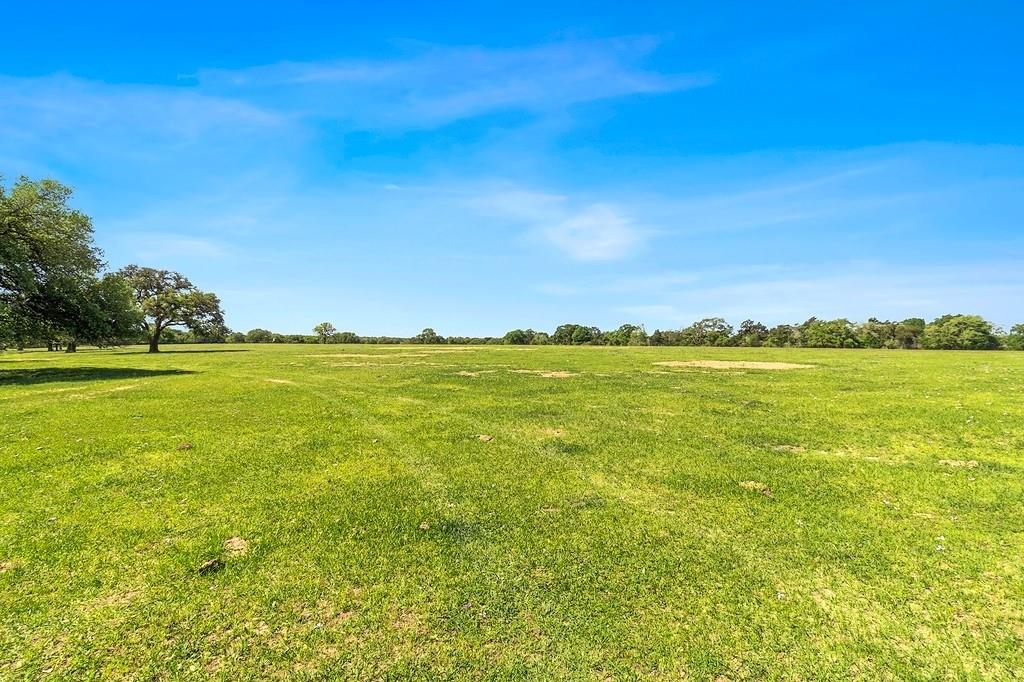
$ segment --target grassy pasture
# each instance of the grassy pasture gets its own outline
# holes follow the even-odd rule
[[[169,347],[155,357],[138,350],[0,353],[0,679],[211,678],[771,679],[1008,679],[1024,671],[1024,353],[987,353],[669,348],[260,346]],[[811,368],[781,370],[656,365],[692,359],[810,364]]]

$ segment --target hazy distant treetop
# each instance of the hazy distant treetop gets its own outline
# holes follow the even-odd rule
[[[321,343],[327,343],[337,332],[337,330],[332,323],[324,321],[318,324],[313,328],[313,332],[318,336]]]

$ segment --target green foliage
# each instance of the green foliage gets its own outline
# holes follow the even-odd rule
[[[570,345],[572,342],[574,331],[581,325],[571,324],[564,324],[557,327],[551,338],[552,343],[559,345]]]
[[[572,334],[571,341],[573,345],[580,345],[592,343],[599,338],[600,332],[599,328],[580,325],[575,327]]]
[[[601,344],[606,345],[619,346],[634,345],[647,345],[648,339],[646,332],[641,326],[633,324],[623,324],[617,330],[602,332],[598,337]]]
[[[860,325],[856,331],[861,346],[867,348],[893,348],[898,347],[897,338],[897,323],[889,321],[883,321],[876,318],[871,318],[866,322]]]
[[[803,345],[810,347],[827,348],[856,348],[861,346],[856,327],[848,320],[844,318],[828,321],[811,318],[802,325],[800,331]]]
[[[549,339],[551,343],[559,345],[580,345],[589,344],[600,341],[601,335],[601,330],[596,327],[569,323],[558,326]]]
[[[274,333],[268,330],[259,328],[249,330],[246,334],[246,343],[272,343],[274,339]]]
[[[8,191],[0,183],[0,301],[9,304],[28,301],[49,288],[51,297],[70,280],[91,280],[101,267],[100,252],[92,245],[92,227],[89,217],[67,206],[73,190],[53,180],[32,181],[23,177]]]
[[[93,280],[80,292],[81,298],[74,307],[74,319],[65,325],[65,331],[70,337],[70,344],[85,343],[102,347],[135,341],[139,327],[142,323],[142,314],[136,305],[131,287],[124,278],[116,274],[107,274],[97,279]]]
[[[533,330],[514,329],[506,333],[502,340],[505,345],[528,345],[532,343],[534,334]]]
[[[906,349],[920,348],[924,331],[926,324],[924,319],[920,318],[908,318],[897,325],[895,332],[895,337],[898,347]]]
[[[444,337],[440,336],[431,328],[426,328],[412,339],[415,343],[426,344],[441,344],[445,342]]]
[[[183,326],[196,334],[225,334],[226,330],[219,299],[215,294],[199,290],[185,277],[177,272],[130,265],[119,272],[129,282],[135,293],[136,302],[144,318],[143,328],[149,333],[149,352],[157,352],[163,331],[173,326]]]
[[[318,324],[313,328],[313,332],[317,336],[320,343],[328,343],[337,332],[337,329],[329,322],[324,321]]]
[[[798,329],[792,325],[782,324],[771,328],[765,338],[763,345],[777,348],[799,346],[800,337]]]
[[[749,347],[759,347],[764,345],[769,335],[769,329],[764,325],[749,319],[743,321],[739,327],[735,335],[730,341],[730,345]]]
[[[1005,339],[1005,347],[1010,350],[1024,350],[1024,324],[1017,324],[1012,326]]]
[[[988,350],[999,348],[999,342],[993,325],[979,316],[957,314],[959,315],[945,315],[935,320],[924,328],[922,339],[922,347],[929,349]]]
[[[728,346],[734,330],[723,318],[715,317],[713,318],[705,318],[680,331],[680,345],[709,346]]]
[[[92,244],[92,227],[88,217],[68,205],[71,189],[52,180],[32,181],[22,177],[9,191],[0,183],[0,338],[21,345],[33,339],[65,339],[68,351],[74,351],[79,341],[103,345],[131,335],[130,326],[138,321],[134,306],[126,295],[123,281],[110,275],[99,277],[101,252]]]

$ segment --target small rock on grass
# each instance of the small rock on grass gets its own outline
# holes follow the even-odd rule
[[[205,562],[198,567],[197,572],[200,575],[207,575],[222,570],[225,566],[224,562],[218,558],[212,559]]]
[[[477,436],[478,440],[485,442],[489,442],[493,440],[494,436],[485,434],[481,434]]]

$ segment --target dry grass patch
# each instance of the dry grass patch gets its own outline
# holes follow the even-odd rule
[[[511,369],[510,372],[520,374],[530,374],[546,378],[550,378],[563,379],[572,377],[577,375],[577,373],[559,370],[542,370],[520,369]]]
[[[270,378],[266,378],[265,381],[270,383],[279,384],[286,384],[293,385],[297,382],[291,381],[293,380]]]
[[[979,461],[973,460],[942,459],[938,461],[940,465],[956,468],[975,468],[979,466]]]
[[[737,361],[707,360],[689,360],[687,361],[664,361],[652,363],[659,366],[672,367],[690,367],[720,369],[751,369],[774,370],[787,370],[813,368],[815,365],[781,362]]]
[[[757,492],[769,498],[775,499],[771,490],[765,483],[757,481],[750,480],[740,482],[739,485],[746,490]]]
[[[434,350],[421,350],[397,352],[354,353],[321,353],[304,355],[304,357],[317,358],[383,358],[410,357],[428,357],[433,355],[457,353],[470,353],[477,352],[473,349],[438,349]]]
[[[138,387],[138,384],[127,384],[103,389],[95,390],[77,394],[74,394],[67,396],[71,399],[91,399],[103,395],[122,392],[134,389]]]
[[[224,541],[224,547],[225,553],[229,556],[240,556],[248,552],[249,545],[248,541],[238,536],[234,536]]]

